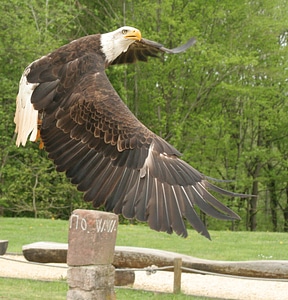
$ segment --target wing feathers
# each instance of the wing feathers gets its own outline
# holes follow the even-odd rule
[[[184,205],[184,212],[183,214],[185,218],[186,218],[196,231],[203,235],[209,239],[210,239],[210,236],[204,224],[199,217],[195,211],[193,202],[194,198],[193,194],[189,194],[189,188],[185,187],[187,188],[182,187],[183,193],[185,198]]]
[[[211,206],[224,213],[227,216],[222,216],[216,217],[220,219],[223,217],[223,219],[230,220],[240,220],[239,216],[236,214],[230,209],[224,205],[220,202],[213,196],[207,191],[201,182],[199,182],[193,187],[197,190],[203,201],[207,201]],[[206,213],[209,214],[209,212]]]
[[[169,144],[163,141],[162,146],[156,136],[148,152],[146,148],[126,150],[117,153],[117,147],[107,144],[103,141],[98,143],[97,149],[88,147],[81,139],[72,139],[74,127],[72,126],[71,132],[65,133],[61,129],[53,130],[44,130],[42,135],[50,158],[52,158],[57,166],[57,170],[64,171],[73,184],[77,184],[79,190],[85,192],[84,201],[92,201],[95,208],[105,203],[106,210],[112,210],[116,213],[122,213],[125,218],[135,218],[141,221],[147,221],[151,228],[169,233],[173,231],[185,237],[187,233],[183,219],[186,218],[195,229],[206,237],[210,238],[209,234],[203,223],[197,215],[194,206],[196,206],[205,213],[219,219],[228,220],[238,219],[237,215],[214,198],[206,189],[214,185],[208,184],[203,175],[173,154],[168,156],[167,152],[172,152]],[[145,162],[142,168],[135,168],[135,162],[141,155],[146,156]],[[56,147],[53,141],[55,136],[62,144]],[[160,153],[154,149],[162,149],[164,153]]]
[[[174,54],[178,54],[185,51],[196,43],[196,39],[194,38],[189,39],[185,44],[172,49],[165,48],[162,44],[152,41],[143,38],[139,43],[141,43],[149,49],[151,46],[151,49],[156,49],[163,52]],[[154,56],[152,55],[151,55],[149,56]]]
[[[114,212],[118,214],[122,213],[124,203],[128,200],[126,195],[131,189],[134,185],[137,179],[138,171],[138,170],[126,168],[121,180],[111,198],[107,200],[114,204]]]
[[[172,204],[171,203],[171,198],[167,201],[168,200],[170,188],[164,187],[165,184],[160,183],[155,177],[153,180],[153,187],[150,200],[147,209],[147,221],[150,227],[155,230],[159,231],[163,231],[171,234],[174,228],[172,228],[173,224],[173,220],[171,218],[171,214],[174,214],[174,212],[169,209],[172,209],[168,207],[168,203]],[[177,211],[175,212],[177,215]]]
[[[52,102],[54,98],[56,93],[56,89],[59,83],[59,79],[51,82],[45,82],[41,84],[40,88],[37,87],[33,93],[31,100],[31,103],[35,103],[34,104],[35,109],[40,110],[46,108]]]
[[[28,135],[32,132],[31,138],[35,136],[37,129],[38,110],[44,116],[41,128],[41,136],[49,156],[54,162],[58,171],[65,172],[72,183],[77,185],[78,190],[84,191],[84,201],[91,201],[96,208],[103,204],[107,210],[122,213],[124,217],[147,221],[151,228],[169,233],[175,232],[186,238],[187,234],[184,218],[199,232],[210,239],[210,235],[195,210],[196,206],[205,213],[219,219],[232,220],[239,218],[235,213],[218,201],[206,190],[209,189],[228,196],[244,196],[244,195],[228,192],[209,183],[201,173],[179,158],[181,154],[172,146],[149,130],[136,118],[122,101],[110,83],[105,73],[106,59],[100,47],[100,35],[93,35],[75,41],[58,49],[31,64],[23,74],[17,99],[17,109],[15,117],[16,128],[18,132],[17,145],[21,144],[25,145]],[[148,57],[156,57],[160,53],[181,53],[196,43],[192,37],[186,44],[173,49],[169,49],[158,43],[145,39],[135,42],[111,63],[131,63],[137,60],[146,61]]]
[[[97,194],[97,198],[103,200],[105,204],[105,208],[109,211],[113,211],[114,208],[113,203],[109,203],[107,200],[109,197],[113,192],[120,180],[122,176],[123,172],[123,168],[113,167],[113,168],[112,172],[108,175],[106,180],[105,183],[103,183],[102,187],[100,187],[98,192]]]
[[[150,177],[150,173],[148,168],[146,171],[146,176],[143,177],[140,171],[140,179],[141,177],[140,184],[140,191],[142,191],[138,194],[137,205],[135,208],[135,218],[140,221],[147,221],[148,212],[147,210],[149,201],[154,190],[153,186],[154,182],[154,178]]]
[[[147,62],[148,57],[159,57],[159,53],[164,53],[177,54],[181,53],[185,51],[196,43],[196,39],[194,38],[189,39],[185,44],[172,49],[168,49],[161,44],[144,38],[139,41],[137,41],[130,45],[129,49],[117,57],[111,64],[115,64],[134,63],[138,60],[140,61]]]
[[[219,187],[212,184],[206,180],[205,180],[204,184],[206,188],[210,189],[216,192],[227,196],[234,197],[246,198],[249,197],[255,197],[252,195],[238,193],[236,193],[219,188]]]
[[[176,186],[170,186],[171,190],[172,190],[172,194],[174,198],[174,201],[169,201],[168,204],[170,207],[169,211],[174,212],[171,216],[172,220],[172,228],[178,235],[182,235],[183,237],[187,237],[187,234],[186,227],[183,220],[183,212],[184,208],[183,197],[183,193],[182,193],[179,185],[174,185]]]
[[[85,155],[74,165],[68,166],[67,171],[66,169],[66,174],[68,178],[71,178],[71,182],[75,184],[86,184],[87,186],[87,181],[89,181],[88,175],[94,168],[94,164],[98,164],[101,159],[102,159],[102,155],[100,153],[98,154],[92,149],[89,150],[85,148],[84,151],[85,151]]]

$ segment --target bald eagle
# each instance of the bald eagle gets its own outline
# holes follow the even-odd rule
[[[155,57],[161,52],[174,54],[183,52],[195,43],[195,38],[190,39],[186,44],[170,50],[159,43],[142,38],[139,29],[126,26],[108,33],[85,36],[69,43],[31,63],[25,70],[21,78],[16,103],[15,123],[17,136],[16,145],[25,145],[28,138],[33,142],[40,136],[49,157],[55,163],[57,171],[64,172],[73,184],[77,185],[78,190],[84,192],[84,200],[93,202],[95,208],[104,204],[106,209],[130,219],[135,218],[140,221],[146,221],[152,229],[169,233],[175,232],[183,237],[187,236],[185,219],[201,234],[210,239],[208,231],[195,210],[195,206],[208,215],[225,220],[239,220],[239,216],[212,196],[208,191],[209,189],[229,196],[245,197],[245,195],[229,192],[209,183],[204,175],[179,158],[180,154],[173,146],[151,131],[138,120],[123,102],[114,89],[106,75],[105,70],[109,65],[147,61],[147,57]]]

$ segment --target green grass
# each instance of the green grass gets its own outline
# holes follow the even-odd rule
[[[31,280],[17,279],[5,278],[0,278],[0,299],[14,300],[18,299],[25,300],[37,299],[48,300],[52,299],[55,300],[62,300],[66,299],[67,289],[66,282],[62,281],[56,282],[41,281]],[[190,299],[197,300],[197,299],[202,300],[209,299],[202,297],[197,297],[181,294],[178,295],[141,291],[130,289],[117,288],[115,289],[117,300],[143,300],[147,299],[158,300],[158,299],[165,300],[186,300]]]
[[[9,240],[8,252],[22,253],[22,246],[31,243],[41,241],[49,241],[67,243],[68,241],[68,221],[45,219],[19,218],[5,218],[1,217],[0,220],[0,239],[4,240],[5,239]]]
[[[67,290],[67,286],[66,282],[62,281],[55,282],[30,280],[5,278],[0,278],[0,299],[19,300],[43,299],[47,299],[60,300],[66,299]]]
[[[189,236],[185,239],[174,234],[170,235],[153,231],[146,226],[121,225],[118,230],[117,245],[141,247],[154,248],[181,253],[200,258],[216,260],[229,260],[233,261],[242,260],[259,260],[263,259],[288,260],[288,254],[287,248],[288,244],[287,233],[257,232],[210,231],[212,242],[192,230],[188,230]]]
[[[127,289],[122,289],[116,288],[116,294],[117,300],[128,300],[126,299],[133,300],[141,300],[145,299],[162,300],[186,300],[190,299],[197,300],[212,300],[212,298],[210,298],[195,296],[180,294],[175,295],[173,294],[168,294],[152,292],[133,290],[132,288],[131,290]]]
[[[174,234],[170,235],[153,231],[146,225],[120,225],[118,229],[117,241],[117,245],[152,248],[181,253],[200,258],[218,260],[259,260],[263,259],[284,260],[288,260],[288,253],[287,248],[288,244],[287,233],[255,232],[246,232],[210,231],[212,241],[208,240],[191,230],[190,229],[188,238],[184,239]],[[9,239],[9,244],[7,252],[22,253],[22,245],[40,241],[50,241],[67,243],[68,229],[69,226],[68,221],[24,218],[0,218],[0,239]],[[65,282],[48,282],[27,280],[0,278],[0,299],[66,299],[67,286]],[[165,299],[169,300],[198,299],[208,299],[183,295],[164,294],[160,294],[142,291],[122,289],[116,289],[117,300],[136,299]]]
[[[257,232],[210,231],[212,242],[190,229],[188,238],[184,239],[174,234],[170,235],[154,231],[150,229],[145,225],[120,225],[118,229],[117,241],[117,245],[141,247],[160,249],[168,251],[172,251],[206,259],[221,260],[256,260],[263,259],[288,260],[288,253],[287,248],[288,244],[287,233]],[[40,241],[50,241],[67,243],[68,227],[68,221],[41,219],[19,218],[0,218],[0,239],[9,239],[9,244],[7,252],[22,253],[22,245]]]

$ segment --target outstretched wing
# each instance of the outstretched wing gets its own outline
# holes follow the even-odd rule
[[[89,54],[76,59],[60,67],[52,64],[49,69],[32,65],[28,80],[33,77],[35,82],[41,82],[40,78],[50,78],[51,81],[42,82],[34,90],[31,100],[36,109],[43,112],[41,134],[46,150],[57,167],[58,172],[63,170],[79,190],[85,192],[84,201],[92,201],[95,208],[104,204],[107,210],[122,214],[127,218],[135,218],[141,221],[147,221],[150,227],[158,231],[175,232],[180,235],[188,236],[183,219],[187,219],[198,232],[209,238],[209,233],[195,211],[196,205],[205,213],[219,219],[230,220],[239,218],[236,214],[215,199],[206,189],[215,187],[207,182],[203,175],[179,158],[180,153],[169,144],[144,126],[130,111],[117,94],[110,83],[104,71],[96,64],[102,59],[95,54]],[[236,195],[228,192],[232,196]]]
[[[196,39],[194,38],[189,39],[185,44],[172,49],[168,49],[161,44],[157,42],[152,41],[143,38],[139,41],[135,41],[129,48],[126,52],[124,52],[114,60],[111,64],[136,63],[137,60],[146,62],[149,56],[152,57],[158,57],[160,52],[164,53],[177,54],[185,51],[196,43]]]
[[[183,219],[187,219],[198,232],[209,238],[209,234],[196,212],[195,207],[216,218],[227,220],[240,219],[237,215],[214,198],[207,190],[211,189],[230,196],[246,196],[222,190],[208,182],[203,175],[179,158],[180,153],[168,143],[145,127],[130,111],[117,94],[105,74],[105,57],[98,51],[84,51],[81,47],[83,40],[93,48],[99,49],[99,39],[94,43],[91,37],[86,37],[61,48],[33,63],[27,68],[23,76],[29,89],[28,94],[34,107],[42,114],[41,137],[49,156],[54,162],[58,171],[64,172],[84,195],[85,201],[92,201],[95,208],[104,204],[107,210],[122,214],[127,218],[135,218],[141,221],[147,221],[150,227],[156,230],[188,236]],[[155,42],[143,40],[131,48],[137,60],[144,60],[160,51],[175,53],[181,52],[193,44],[195,40],[190,40],[186,45],[170,50]],[[120,58],[113,63],[127,62],[126,58]],[[20,102],[27,89],[19,96]],[[132,54],[127,52],[127,57]]]

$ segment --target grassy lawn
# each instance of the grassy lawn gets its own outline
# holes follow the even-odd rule
[[[0,299],[18,300],[45,299],[49,299],[60,300],[66,299],[67,290],[67,286],[65,281],[54,282],[42,281],[18,279],[4,278],[0,278]]]
[[[226,260],[288,260],[288,241],[286,233],[250,232],[210,231],[212,241],[207,240],[190,229],[188,238],[184,239],[179,237],[174,234],[170,235],[163,233],[159,233],[149,229],[146,225],[120,225],[118,229],[117,241],[117,245],[153,248],[181,253],[205,259]],[[0,218],[0,239],[9,239],[9,244],[7,252],[18,253],[22,253],[22,245],[40,241],[50,241],[67,243],[68,221],[40,219],[18,218]],[[66,299],[67,286],[65,281],[53,282],[0,278],[0,299]],[[182,300],[185,299],[208,299],[183,295],[162,294],[124,289],[116,289],[117,299],[168,299]]]
[[[29,300],[33,299],[50,300],[62,300],[66,299],[67,286],[65,281],[54,282],[50,282],[31,280],[3,278],[0,278],[0,299],[19,300]],[[147,299],[158,300],[186,300],[190,299],[197,300],[203,300],[210,299],[212,298],[198,297],[181,294],[177,295],[149,292],[129,289],[117,288],[115,289],[117,300],[143,300]]]

